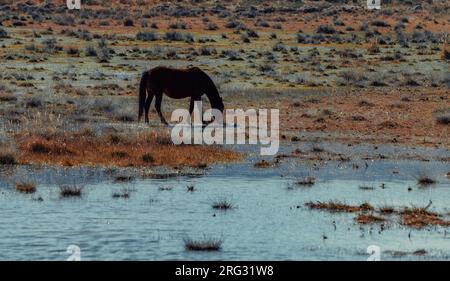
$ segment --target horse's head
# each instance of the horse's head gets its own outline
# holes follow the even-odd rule
[[[222,112],[224,111],[224,104],[222,99],[218,93],[213,95],[208,95],[209,100],[211,104],[211,108],[217,109],[218,110]]]

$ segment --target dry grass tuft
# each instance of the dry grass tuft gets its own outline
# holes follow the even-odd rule
[[[275,166],[279,164],[280,163],[279,159],[275,159],[274,161],[268,161],[263,159],[260,161],[255,163],[254,166],[256,168],[270,168]]]
[[[450,61],[450,48],[448,44],[445,44],[442,51],[442,59],[448,61]]]
[[[386,215],[395,213],[396,212],[394,208],[389,206],[383,206],[379,208],[379,212],[382,214],[386,214]]]
[[[358,206],[353,206],[349,205],[336,201],[322,202],[318,201],[316,202],[309,202],[304,205],[308,207],[308,208],[313,209],[326,210],[332,212],[347,212],[347,213],[363,211],[371,211],[375,208],[368,203],[364,203]]]
[[[385,218],[371,214],[360,214],[354,219],[360,224],[369,224],[383,222],[385,221]]]
[[[305,177],[300,179],[296,181],[297,186],[298,185],[305,186],[311,186],[315,184],[315,178],[311,176],[307,176]]]
[[[442,219],[438,213],[432,212],[427,210],[429,206],[424,208],[418,207],[406,208],[400,212],[401,224],[407,226],[419,229],[423,228],[427,226],[439,226],[450,227],[450,221],[446,221]]]
[[[63,185],[59,187],[60,189],[60,196],[63,197],[80,197],[82,194],[83,186],[69,185]]]
[[[234,208],[234,204],[229,200],[225,198],[221,198],[213,202],[212,207],[213,209],[226,210],[232,209]]]
[[[204,237],[203,239],[195,240],[191,238],[188,238],[184,239],[185,249],[189,251],[219,251],[221,248],[223,241],[221,238],[210,238]]]
[[[438,183],[437,182],[436,180],[428,176],[424,175],[420,176],[417,180],[417,183],[422,186],[426,186],[434,184]]]
[[[129,182],[134,180],[134,177],[130,176],[122,175],[118,175],[120,176],[116,176],[114,180],[116,182]]]
[[[112,195],[112,198],[116,198],[114,199],[121,198],[128,199],[130,197],[131,191],[130,189],[126,188],[123,189],[118,192],[114,192]]]
[[[35,193],[36,191],[36,186],[34,183],[30,182],[23,182],[19,183],[16,183],[15,187],[18,192],[25,193]]]
[[[16,153],[14,150],[10,149],[4,149],[0,148],[0,165],[13,165],[17,163],[16,157]]]
[[[446,108],[448,109],[441,109],[434,112],[437,123],[444,125],[449,125],[450,123],[450,108]]]

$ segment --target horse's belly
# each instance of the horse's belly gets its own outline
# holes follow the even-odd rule
[[[184,89],[174,89],[166,88],[164,91],[165,94],[169,97],[175,99],[180,99],[192,96],[192,95],[191,91]]]

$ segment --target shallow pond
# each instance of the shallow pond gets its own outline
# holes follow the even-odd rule
[[[254,168],[252,161],[238,164],[213,166],[200,176],[186,176],[163,179],[137,179],[131,182],[118,183],[104,170],[37,168],[20,167],[3,169],[0,175],[0,260],[66,260],[70,255],[65,251],[70,244],[80,246],[82,260],[248,260],[366,260],[369,255],[365,252],[371,244],[381,248],[381,259],[450,259],[450,234],[445,228],[433,227],[417,230],[402,226],[397,215],[387,216],[384,230],[377,224],[361,226],[354,221],[356,213],[333,213],[308,209],[304,204],[309,201],[323,201],[336,200],[350,204],[360,204],[367,201],[375,207],[390,206],[398,208],[406,206],[425,206],[432,200],[431,209],[442,214],[449,220],[450,181],[445,174],[450,171],[448,162],[392,160],[369,161],[367,166],[355,169],[353,162],[328,162],[317,165],[296,159],[285,159],[280,165],[265,169]],[[205,237],[223,239],[222,250],[209,252],[196,252],[184,250],[185,238],[203,239]],[[81,197],[61,198],[58,185],[76,183],[85,184]],[[37,182],[37,193],[23,194],[16,191],[13,183],[23,179]],[[424,188],[417,185],[416,176],[423,172],[437,179],[438,183]],[[294,184],[297,179],[307,175],[314,176],[317,182],[311,187],[301,187]],[[231,202],[235,208],[225,211],[213,209],[212,204],[221,198]],[[124,189],[130,190],[129,198],[113,198],[113,194]],[[420,256],[411,253],[424,248],[426,255]],[[193,192],[186,191],[189,185],[196,187]],[[360,189],[369,186],[372,190]]]

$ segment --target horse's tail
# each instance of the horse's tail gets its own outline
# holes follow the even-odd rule
[[[148,77],[148,73],[146,70],[142,75],[140,82],[139,93],[139,109],[138,120],[140,121],[141,118],[144,111],[146,95],[146,88]]]

